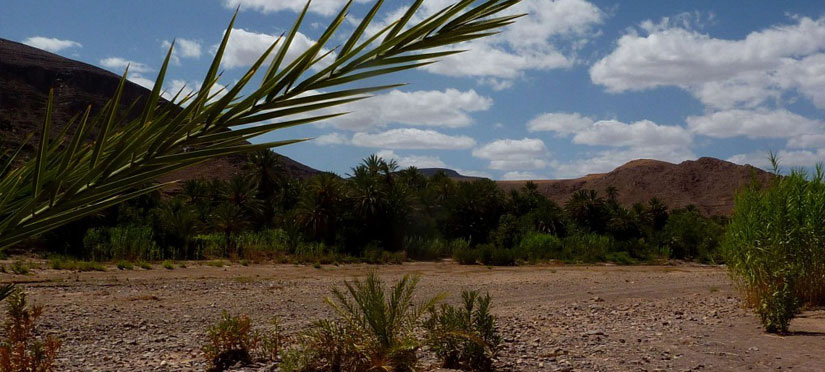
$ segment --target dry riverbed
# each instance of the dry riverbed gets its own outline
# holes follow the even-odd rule
[[[220,268],[189,263],[187,268],[121,271],[112,267],[106,272],[75,273],[66,271],[38,270],[26,276],[0,273],[0,281],[28,282],[23,285],[32,301],[45,306],[40,328],[63,339],[59,362],[61,371],[203,371],[205,363],[200,350],[207,327],[219,317],[221,310],[247,314],[262,326],[273,316],[279,317],[288,331],[296,331],[313,319],[332,315],[321,299],[344,280],[375,270],[389,282],[409,273],[421,275],[420,295],[449,292],[449,301],[456,302],[462,289],[478,289],[491,292],[504,341],[497,365],[503,371],[760,371],[773,370],[822,371],[825,361],[825,312],[808,312],[791,324],[795,334],[783,337],[762,333],[756,317],[743,308],[723,269],[716,267],[676,266],[533,266],[489,269],[481,266],[461,266],[447,262],[380,266],[358,265],[313,267],[288,265],[233,266]],[[271,365],[255,365],[242,371],[274,371]],[[427,371],[436,369],[430,356],[424,356]]]

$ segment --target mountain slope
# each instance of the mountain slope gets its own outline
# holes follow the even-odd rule
[[[92,115],[104,106],[119,84],[120,76],[88,64],[69,59],[41,50],[8,40],[0,39],[0,114],[0,144],[7,147],[16,147],[31,133],[36,133],[40,131],[50,87],[55,89],[54,115],[52,135],[57,136],[72,116],[83,111],[90,103],[93,109]],[[162,180],[205,178],[227,179],[240,172],[247,159],[244,154],[219,158],[164,176]],[[149,96],[150,91],[136,84],[127,81],[123,92],[121,108],[123,113],[133,101]],[[319,172],[287,157],[282,157],[283,166],[295,176],[305,177]],[[24,149],[24,154],[32,154],[39,135],[35,136]],[[126,117],[120,119],[132,119],[142,110],[139,103]]]
[[[687,161],[677,164],[654,160],[643,159],[632,161],[608,173],[600,174],[593,174],[577,179],[533,181],[541,192],[550,199],[563,205],[575,191],[582,189],[593,189],[604,195],[609,185],[618,188],[619,202],[628,205],[638,202],[646,203],[652,197],[659,198],[672,208],[677,208],[692,204],[698,207],[701,212],[708,215],[728,215],[732,214],[735,193],[754,179],[762,184],[769,181],[773,175],[751,166],[744,166],[713,158],[704,157],[694,161]],[[499,185],[507,191],[522,186],[528,181],[498,181]]]

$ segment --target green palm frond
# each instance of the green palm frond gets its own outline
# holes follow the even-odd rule
[[[369,93],[392,88],[399,85],[377,85],[353,88],[348,85],[379,76],[420,67],[452,53],[430,50],[486,36],[515,21],[513,16],[495,16],[520,0],[461,0],[417,23],[410,23],[422,2],[417,0],[402,17],[372,35],[366,33],[384,2],[378,1],[346,40],[342,48],[327,47],[347,16],[351,2],[347,3],[315,43],[290,62],[285,57],[308,9],[309,1],[290,32],[276,41],[231,88],[216,92],[220,66],[237,14],[232,18],[199,91],[187,95],[179,91],[170,103],[160,98],[174,43],[169,49],[141,115],[136,119],[122,125],[117,122],[124,116],[118,109],[127,76],[125,72],[113,97],[98,115],[91,117],[88,110],[75,122],[73,136],[66,144],[61,137],[49,138],[53,99],[50,95],[36,158],[13,170],[14,155],[3,164],[0,182],[0,248],[15,244],[30,236],[38,234],[130,199],[163,188],[168,184],[145,185],[162,175],[215,157],[288,145],[307,140],[295,139],[255,144],[247,143],[250,139],[278,129],[330,119],[337,114],[320,114],[321,110],[367,98]],[[98,133],[92,144],[84,141],[93,129]],[[260,86],[253,88],[248,84],[256,76],[261,76]]]

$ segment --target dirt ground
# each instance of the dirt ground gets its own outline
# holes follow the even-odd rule
[[[105,272],[79,273],[39,269],[28,275],[0,274],[0,282],[22,282],[32,301],[45,306],[41,329],[62,339],[59,371],[204,371],[205,361],[200,350],[208,326],[217,319],[224,309],[236,314],[247,314],[260,324],[277,315],[289,331],[297,331],[309,321],[331,315],[322,298],[343,281],[373,270],[389,281],[410,273],[421,275],[420,295],[449,292],[448,301],[457,302],[462,289],[479,289],[490,292],[504,342],[496,365],[503,371],[760,371],[775,370],[822,371],[825,365],[825,312],[807,312],[792,323],[793,335],[783,337],[762,333],[755,315],[744,309],[723,268],[686,266],[533,266],[489,269],[482,266],[463,266],[447,262],[379,266],[357,265],[313,267],[289,265],[266,265],[214,267],[189,262],[187,268],[122,271],[112,268]],[[424,353],[424,370],[436,370],[432,357]],[[273,371],[272,365],[256,365],[243,371]]]

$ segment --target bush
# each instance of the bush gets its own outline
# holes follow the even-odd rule
[[[166,260],[162,262],[162,267],[163,267],[168,270],[172,270],[174,269],[174,265],[172,261]]]
[[[611,252],[606,255],[606,261],[611,262],[621,265],[631,265],[639,263],[637,260],[630,256],[629,252],[621,251]]]
[[[36,323],[42,312],[42,308],[38,306],[27,306],[25,294],[22,290],[17,289],[9,295],[7,302],[7,317],[3,326],[4,332],[4,338],[0,343],[0,370],[12,372],[46,372],[55,370],[54,365],[61,342],[57,339],[50,336],[45,338],[37,337]]]
[[[148,227],[134,226],[119,226],[115,227],[101,227],[89,229],[84,237],[83,241],[87,256],[94,260],[102,261],[116,259],[123,259],[127,260],[144,259],[148,260],[159,259],[169,255],[161,251],[154,242],[152,229]]]
[[[21,260],[14,260],[10,268],[12,273],[19,275],[26,275],[30,272],[29,267],[27,263]]]
[[[670,258],[683,259],[694,259],[704,262],[720,262],[719,248],[724,232],[724,228],[712,220],[701,216],[697,210],[675,210],[670,216],[661,233],[661,244],[667,247]]]
[[[86,272],[87,271],[106,271],[105,267],[101,263],[88,261],[84,261],[70,260],[63,257],[55,257],[50,260],[50,265],[52,269],[57,270],[69,270]]]
[[[431,315],[425,324],[427,332],[427,344],[441,360],[443,368],[479,371],[493,371],[492,360],[495,356],[500,340],[497,329],[495,317],[490,314],[491,295],[480,296],[478,291],[464,291],[462,295],[463,307],[455,307],[445,304],[440,308],[431,310]]]
[[[134,269],[134,265],[130,262],[121,260],[123,261],[117,261],[116,265],[119,270],[132,270]]]
[[[456,248],[453,252],[453,257],[455,261],[462,265],[473,265],[477,264],[479,257],[478,251],[468,246]]]
[[[505,248],[493,245],[494,244],[484,244],[477,247],[479,253],[479,257],[482,264],[492,266],[511,266],[515,265],[516,258],[515,253],[512,249]]]
[[[258,347],[259,337],[252,329],[250,317],[244,315],[234,318],[227,311],[223,311],[220,321],[208,329],[208,343],[202,348],[209,365],[208,371],[222,372],[237,363],[245,365],[252,363],[251,351]]]
[[[726,232],[723,245],[723,253],[732,277],[742,290],[747,301],[759,314],[767,332],[786,332],[790,321],[802,305],[825,306],[825,229],[825,175],[820,165],[812,178],[802,171],[794,171],[788,176],[775,178],[772,184],[764,190],[755,184],[745,189],[736,196],[734,213]]]
[[[385,292],[385,287],[375,274],[371,272],[364,281],[345,282],[346,290],[334,289],[333,298],[326,301],[338,315],[338,320],[316,322],[299,336],[299,346],[287,354],[282,371],[386,371],[409,372],[415,370],[418,359],[417,352],[422,343],[415,331],[422,316],[435,306],[442,296],[437,296],[416,304],[413,298],[418,281],[417,277],[405,276],[391,288],[389,297]]]
[[[438,238],[428,240],[420,237],[407,237],[404,241],[404,249],[407,258],[420,261],[434,261],[453,256],[454,252],[458,249],[464,248],[469,246],[469,242],[462,239],[455,239],[450,241]]]
[[[533,232],[525,236],[519,244],[516,250],[517,258],[527,261],[532,262],[546,261],[552,259],[565,259],[562,241],[557,237],[553,235]]]
[[[564,240],[564,250],[575,260],[590,263],[604,261],[608,252],[609,252],[612,244],[611,238],[607,236],[589,233],[585,234],[580,234],[569,235]]]

